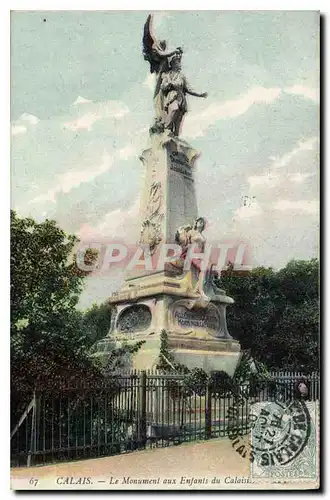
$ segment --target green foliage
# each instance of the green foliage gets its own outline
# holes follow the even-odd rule
[[[111,309],[109,304],[94,305],[84,313],[76,309],[77,304],[88,273],[79,269],[75,263],[74,250],[78,240],[72,235],[68,235],[58,227],[54,221],[37,222],[30,218],[20,219],[15,212],[11,212],[11,342],[12,376],[14,387],[31,387],[36,383],[62,378],[68,380],[100,376],[100,367],[109,373],[120,366],[141,347],[141,343],[117,347],[114,343],[105,363],[97,363],[89,357],[90,348],[108,333],[111,317]],[[267,380],[267,369],[279,369],[312,371],[318,369],[319,349],[319,266],[317,258],[309,261],[292,261],[279,271],[261,267],[243,275],[237,275],[231,266],[221,278],[219,286],[235,299],[235,304],[228,309],[228,326],[233,337],[239,340],[244,351],[249,351],[256,367],[256,372],[251,371],[249,356],[243,356],[241,363],[233,378],[233,384],[243,379],[261,378]],[[167,331],[162,331],[159,362],[157,368],[165,372],[186,373],[186,391],[203,385],[204,374],[197,370],[191,372],[184,366],[177,363],[168,345]],[[86,263],[92,264],[97,256],[91,251],[85,258]],[[215,385],[227,387],[225,379],[218,374]]]
[[[90,356],[91,347],[99,340],[106,336],[109,330],[111,318],[111,309],[109,304],[94,305],[84,313],[76,308],[87,274],[77,266],[74,251],[78,241],[75,236],[67,234],[56,225],[55,221],[46,220],[40,224],[30,218],[20,219],[13,210],[11,216],[11,370],[13,390],[30,391],[36,386],[45,388],[63,385],[74,385],[80,382],[99,383],[103,378],[105,369],[108,375],[114,369],[123,366],[125,360],[141,347],[141,342],[131,346],[113,347],[105,364]],[[96,252],[90,251],[85,254],[85,264],[92,265],[96,258]]]
[[[167,372],[172,373],[188,373],[189,371],[187,367],[175,361],[174,355],[173,354],[169,347],[168,336],[167,332],[163,329],[160,335],[160,352],[158,362],[156,368],[161,371],[165,373]]]
[[[189,369],[183,365],[176,363],[173,355],[168,346],[168,339],[167,332],[162,329],[161,336],[161,353],[157,367],[158,370],[171,374],[183,374],[184,376],[181,382],[170,378],[166,383],[170,394],[173,399],[184,397],[189,397],[194,393],[200,396],[204,396],[206,392],[207,388],[215,395],[222,397],[232,394],[240,398],[242,391],[242,383],[246,385],[252,395],[271,384],[271,380],[268,373],[266,366],[261,362],[253,360],[249,351],[244,351],[238,366],[232,378],[225,371],[214,371],[209,374],[199,368]]]
[[[185,375],[183,385],[187,395],[195,393],[201,396],[205,394],[208,381],[208,377],[207,373],[203,370],[198,368],[194,368]]]
[[[221,278],[221,286],[235,300],[235,304],[227,309],[228,313],[227,319],[229,331],[235,339],[239,340],[243,350],[250,350],[253,359],[264,362],[269,369],[297,370],[312,371],[319,369],[319,264],[316,258],[309,261],[291,261],[282,269],[277,272],[270,268],[260,267],[242,275],[237,274],[231,265]]]
[[[115,373],[121,373],[126,371],[130,369],[132,358],[138,351],[145,342],[144,339],[133,344],[123,343],[118,347],[115,342],[110,342],[106,345],[111,349],[106,352],[102,353],[98,353],[97,357],[93,359],[99,360],[98,361],[100,369],[104,375],[107,375]]]
[[[111,322],[112,308],[108,301],[100,305],[95,304],[83,314],[83,322],[84,328],[88,333],[88,342],[86,342],[86,348],[89,348],[89,352],[92,357],[94,362],[99,368],[101,372],[105,375],[122,372],[130,368],[133,355],[134,355],[146,341],[140,341],[133,344],[121,343],[120,346],[114,341],[109,338],[103,344],[102,339],[108,335]]]
[[[253,363],[254,363],[251,357],[250,351],[244,350],[246,351],[242,351],[241,357],[238,366],[237,366],[233,377],[235,381],[239,382],[242,381],[248,380],[251,376],[253,368]]]
[[[223,371],[214,371],[208,374],[203,369],[197,368],[190,370],[182,365],[176,364],[173,354],[168,348],[167,332],[163,329],[162,336],[162,351],[171,362],[171,366],[167,362],[163,368],[160,362],[157,368],[170,374],[183,374],[184,376],[182,380],[169,379],[166,383],[172,399],[189,398],[192,394],[196,394],[200,396],[205,396],[207,388],[214,396],[221,397],[226,397],[232,394],[237,401],[251,397],[256,397],[262,391],[267,391],[268,395],[276,394],[277,388],[276,381],[273,380],[265,363],[259,360],[253,359],[250,349],[243,351],[240,361],[232,377]]]
[[[23,320],[29,324],[48,323],[50,318],[56,318],[58,311],[64,312],[69,311],[76,305],[83,287],[83,278],[88,274],[78,268],[73,257],[73,250],[78,241],[74,235],[68,235],[58,227],[54,221],[47,220],[42,223],[36,223],[32,218],[20,219],[13,210],[11,216],[11,306],[12,332],[17,333],[20,329],[20,324]],[[88,253],[89,263],[95,261],[96,254],[92,252]]]
[[[236,393],[236,381],[225,372],[223,371],[215,371],[210,374],[209,379],[209,387],[212,393],[220,396],[224,396],[231,392]]]
[[[103,338],[108,334],[111,322],[112,308],[108,302],[105,302],[99,305],[95,304],[83,314],[83,321],[84,327],[89,334],[86,340],[86,347],[92,347],[95,343]]]
[[[89,374],[94,377],[97,373],[87,355],[88,332],[83,327],[83,314],[76,309],[80,294],[83,288],[83,283],[87,273],[77,267],[74,257],[74,248],[78,241],[74,236],[68,235],[58,227],[54,221],[47,220],[39,224],[30,218],[20,219],[13,210],[11,216],[11,364],[12,386],[17,389],[22,388],[28,389],[37,384],[46,384],[51,380],[65,379],[68,383],[72,378],[80,378]],[[85,260],[90,264],[95,260],[96,254],[92,252],[87,255]]]
[[[160,353],[156,369],[165,372],[173,371],[171,364],[174,366],[173,363],[175,362],[172,354],[169,348],[168,343],[168,337],[167,333],[164,329],[161,331],[160,338]]]

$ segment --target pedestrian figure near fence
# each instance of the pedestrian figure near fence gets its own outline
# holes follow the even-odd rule
[[[297,380],[295,390],[295,395],[297,398],[306,400],[307,399],[309,390],[308,389],[308,381],[306,377],[301,377],[301,378]]]

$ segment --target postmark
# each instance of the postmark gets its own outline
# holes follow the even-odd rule
[[[233,449],[244,459],[250,460],[251,466],[251,477],[286,478],[297,478],[306,477],[312,479],[316,477],[317,460],[316,451],[316,436],[317,408],[315,402],[306,402],[302,399],[296,399],[286,400],[282,397],[273,401],[266,401],[248,404],[243,394],[241,394],[234,404],[230,407],[227,414],[228,422],[228,435],[231,440]],[[244,422],[240,416],[242,404],[250,406],[248,416]]]

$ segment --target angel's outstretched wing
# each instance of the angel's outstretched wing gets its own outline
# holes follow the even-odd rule
[[[156,58],[153,52],[153,47],[156,42],[156,40],[152,34],[151,26],[152,18],[151,14],[149,14],[144,26],[143,39],[142,38],[143,48],[143,53],[144,59],[150,63],[150,73],[158,72],[160,64],[160,59]]]
[[[149,14],[144,26],[143,37],[142,44],[143,42],[143,55],[147,55],[151,52],[153,44],[154,44],[155,40],[152,34],[151,33],[151,24],[152,18],[151,14]]]

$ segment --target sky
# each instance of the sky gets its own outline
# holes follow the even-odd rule
[[[157,39],[167,39],[170,48],[183,47],[183,70],[191,86],[198,92],[208,92],[207,99],[189,98],[189,112],[182,128],[182,137],[201,153],[195,173],[199,214],[207,218],[208,226],[205,236],[210,239],[241,238],[251,243],[252,263],[278,269],[292,259],[308,259],[318,256],[319,236],[319,13],[311,11],[228,11],[154,12],[154,26]],[[148,130],[153,120],[153,80],[141,53],[142,29],[148,12],[74,11],[14,11],[11,16],[11,205],[21,217],[31,216],[38,220],[55,219],[60,227],[84,240],[124,238],[136,242],[139,232],[139,195],[144,174],[139,155],[149,144]],[[123,276],[117,269],[112,275],[88,277],[79,306],[85,308],[105,300],[120,287]]]

